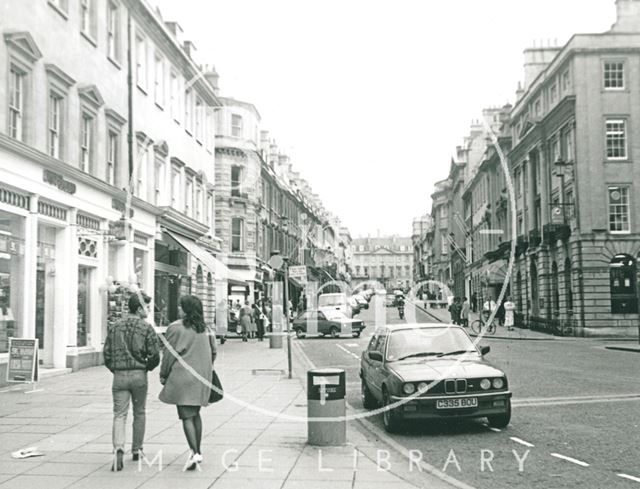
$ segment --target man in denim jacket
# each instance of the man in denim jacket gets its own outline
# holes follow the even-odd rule
[[[143,319],[147,316],[147,305],[150,301],[149,297],[142,293],[129,297],[127,315],[109,328],[103,350],[105,366],[114,374],[112,388],[114,414],[112,436],[115,455],[113,470],[122,470],[125,440],[125,428],[130,399],[133,405],[133,430],[132,451],[134,462],[145,455],[142,453],[145,428],[145,412],[148,387],[147,372],[152,370],[159,364],[160,356],[158,337],[153,327]]]

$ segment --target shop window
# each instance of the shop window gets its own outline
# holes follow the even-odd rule
[[[614,257],[609,264],[610,277],[611,307],[611,313],[638,313],[638,303],[636,293],[636,262],[631,256],[622,254]]]
[[[23,302],[22,292],[24,276],[24,218],[0,210],[0,353],[6,353],[8,349],[8,338],[13,337],[21,337],[23,332],[22,310]]]
[[[78,310],[77,323],[77,346],[82,347],[87,346],[89,336],[88,332],[90,321],[91,276],[92,268],[80,265],[78,269],[78,299],[77,306]]]

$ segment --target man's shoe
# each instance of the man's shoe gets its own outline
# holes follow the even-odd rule
[[[142,450],[140,450],[136,452],[133,452],[132,456],[132,460],[135,461],[139,461],[140,459],[144,460],[145,458],[145,456]]]
[[[115,459],[111,469],[111,471],[121,471],[123,468],[123,461],[124,451],[120,449],[118,449],[115,455]]]

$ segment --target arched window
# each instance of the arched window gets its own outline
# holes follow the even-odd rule
[[[572,271],[572,267],[570,259],[566,257],[564,265],[564,280],[565,298],[566,308],[568,313],[573,311]]]
[[[559,314],[560,305],[559,302],[559,287],[558,266],[556,261],[552,261],[552,279],[553,283],[552,288],[553,288],[552,293],[552,297],[553,301],[552,306],[553,310],[552,312],[554,315]]]
[[[634,258],[625,254],[621,254],[616,256],[610,261],[610,275],[611,307],[612,313],[638,313],[638,303],[636,293],[636,262]]]
[[[539,305],[538,282],[538,272],[536,260],[532,258],[530,268],[531,292],[531,312],[532,316],[538,316],[539,312]]]

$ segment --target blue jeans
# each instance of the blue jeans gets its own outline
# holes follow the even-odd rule
[[[145,430],[145,414],[148,385],[146,370],[124,370],[114,372],[112,388],[114,417],[113,422],[112,437],[114,449],[124,451],[125,441],[126,422],[130,400],[133,405],[133,425],[132,452],[135,453],[142,450]]]

